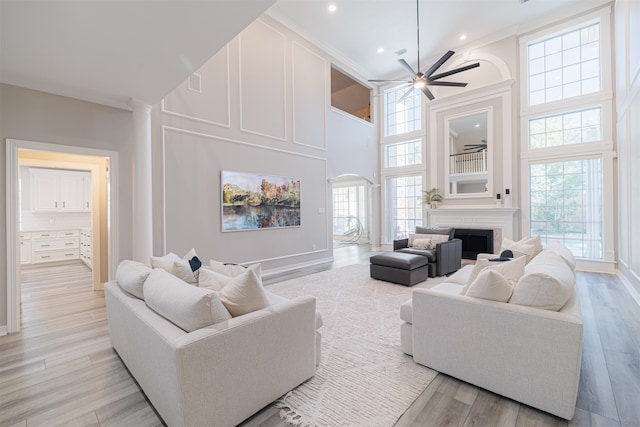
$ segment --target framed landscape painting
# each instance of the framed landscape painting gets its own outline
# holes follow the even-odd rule
[[[300,179],[296,178],[229,171],[221,171],[222,195],[222,231],[224,232],[300,226]]]

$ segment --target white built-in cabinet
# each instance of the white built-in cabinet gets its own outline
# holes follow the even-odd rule
[[[32,248],[31,233],[20,233],[20,260],[21,264],[30,264],[32,256]]]
[[[29,168],[30,175],[32,211],[39,212],[86,212],[91,210],[91,172],[72,171],[37,168]]]

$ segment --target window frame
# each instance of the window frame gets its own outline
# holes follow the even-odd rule
[[[614,149],[614,131],[615,119],[612,86],[612,56],[613,46],[611,28],[611,6],[608,5],[597,10],[529,34],[520,38],[520,105],[520,142],[521,222],[522,235],[531,235],[531,230],[529,166],[534,164],[591,158],[601,158],[603,175],[603,259],[590,259],[578,257],[578,269],[606,272],[615,271],[615,229],[614,200],[615,190],[614,160],[616,156]],[[533,106],[528,106],[528,46],[530,42],[546,39],[586,25],[597,20],[600,22],[600,38],[601,90],[597,92]],[[600,106],[602,116],[601,141],[565,145],[546,148],[529,148],[529,120],[587,109]]]

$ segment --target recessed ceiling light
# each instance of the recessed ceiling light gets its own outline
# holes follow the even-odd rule
[[[382,53],[384,52],[384,47],[380,47],[377,49],[377,53],[381,54]]]
[[[462,34],[461,36],[460,34],[459,40],[461,40],[461,41],[466,39],[467,37],[467,35],[466,34]]]
[[[480,127],[480,124],[476,124],[475,127],[478,128]]]
[[[328,11],[333,13],[334,12],[337,10],[337,6],[334,4],[330,4],[328,7]]]

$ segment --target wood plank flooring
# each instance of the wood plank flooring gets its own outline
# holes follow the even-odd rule
[[[92,291],[90,271],[81,263],[68,265],[23,269],[22,332],[0,337],[0,426],[155,426],[164,424],[110,345],[103,293]],[[397,422],[398,427],[413,426],[640,426],[640,310],[620,281],[613,276],[590,273],[578,273],[578,283],[585,326],[583,360],[576,416],[569,422],[441,374],[422,393]],[[347,246],[336,249],[334,262],[265,279],[268,284],[354,263],[367,263],[371,253],[369,247]],[[285,427],[272,404],[241,424],[247,427]]]

